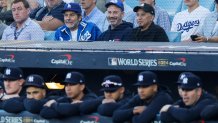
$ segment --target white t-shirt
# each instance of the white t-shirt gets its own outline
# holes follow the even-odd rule
[[[77,29],[73,31],[71,31],[72,40],[71,38],[72,41],[77,41],[77,35],[78,29]]]
[[[172,24],[171,31],[176,32],[180,32],[182,33],[181,38],[182,41],[190,39],[190,36],[196,34],[200,29],[202,26],[204,22],[204,20],[209,12],[209,10],[201,6],[200,6],[194,10],[190,13],[189,14],[188,10],[185,10],[176,14],[173,20]]]

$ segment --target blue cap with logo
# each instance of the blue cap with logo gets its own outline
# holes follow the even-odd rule
[[[29,75],[26,79],[24,86],[25,87],[33,87],[31,86],[35,87],[40,88],[45,88],[45,82],[42,76],[35,74],[31,74],[33,75]]]
[[[67,74],[63,83],[66,84],[84,84],[85,83],[85,79],[83,74],[78,72],[71,72],[67,73]]]
[[[3,77],[2,75],[3,80],[16,80],[24,78],[23,77],[23,71],[19,68],[6,68],[4,71]]]
[[[77,3],[67,3],[66,5],[65,3],[64,9],[62,10],[63,14],[65,11],[72,11],[78,14],[82,14],[82,10],[79,4]]]
[[[140,73],[139,72],[138,79],[138,80],[136,84],[133,85],[138,86],[147,86],[145,87],[155,84],[157,84],[158,80],[157,81],[157,76],[154,72],[148,71],[144,71]]]
[[[101,91],[112,92],[113,92],[120,88],[121,87],[123,87],[123,83],[121,77],[120,77],[116,75],[109,75],[108,77],[107,75],[104,79],[102,85],[101,83],[102,88]]]
[[[140,9],[141,9],[145,12],[147,12],[151,14],[151,15],[155,15],[155,11],[153,7],[150,5],[145,3],[140,6],[136,6],[133,10],[135,12],[136,12]]]
[[[191,90],[197,88],[202,87],[202,82],[200,78],[196,75],[190,72],[184,72],[180,74],[178,81],[179,84],[180,82],[180,87],[183,89]]]
[[[107,9],[110,5],[114,5],[121,9],[123,12],[124,10],[124,6],[122,1],[120,0],[108,0],[110,1],[106,3],[105,6]]]

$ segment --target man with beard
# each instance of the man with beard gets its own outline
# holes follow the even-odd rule
[[[173,103],[172,102],[172,100],[171,96],[158,85],[157,75],[154,73],[150,71],[145,71],[138,74],[138,82],[134,85],[137,86],[138,94],[131,99],[131,100],[121,107],[114,112],[113,117],[113,122],[116,123],[122,123],[127,121],[131,121],[133,123],[150,123],[155,120],[156,116],[159,112],[162,106]]]
[[[182,99],[178,101],[173,105],[169,105],[169,104],[162,107],[161,111],[161,121],[163,121],[165,123],[179,122],[180,123],[188,123],[201,120],[200,114],[204,107],[211,104],[215,102],[215,97],[203,91],[202,87],[202,83],[200,78],[194,74],[190,72],[183,72],[185,73],[181,73],[179,80],[181,84],[180,86],[182,90],[181,94],[182,98]]]
[[[64,19],[65,25],[57,29],[55,33],[55,40],[64,41],[95,41],[101,33],[101,32],[97,26],[93,23],[88,23],[84,21],[80,21],[82,20],[82,15],[81,17],[82,11],[80,5],[76,3],[70,3],[65,5],[63,11],[64,15]]]
[[[112,0],[105,5],[105,6],[107,9],[107,19],[110,24],[109,28],[99,36],[98,40],[101,41],[125,41],[128,33],[132,29],[133,25],[132,23],[127,22],[123,21],[124,13],[124,6],[121,0]]]
[[[97,98],[97,96],[93,93],[91,93],[89,89],[86,87],[85,82],[84,76],[81,73],[77,72],[69,72],[71,73],[67,73],[66,77],[63,83],[65,86],[65,90],[66,96],[64,97],[62,97],[56,100],[50,100],[44,104],[44,108],[41,110],[40,115],[45,118],[49,119],[50,118],[60,118],[73,116],[78,115],[80,115],[79,107],[80,107],[81,102]]]

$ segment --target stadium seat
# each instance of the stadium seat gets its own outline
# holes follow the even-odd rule
[[[199,0],[200,5],[204,7],[209,9],[210,11],[214,11],[215,9],[215,7],[214,0]],[[182,8],[181,10],[183,10],[187,9],[187,7],[183,1]]]
[[[55,31],[44,31],[45,35],[44,41],[45,40],[54,40],[55,38]]]
[[[168,13],[170,17],[170,18],[171,23],[173,19],[175,14],[181,11],[181,7],[182,7],[183,0],[156,0],[156,5],[163,9],[165,9]]]
[[[181,33],[179,32],[166,32],[170,42],[181,42]]]

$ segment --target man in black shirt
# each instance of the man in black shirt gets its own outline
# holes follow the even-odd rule
[[[179,122],[180,123],[188,123],[201,120],[200,114],[204,107],[211,104],[215,102],[215,97],[203,91],[201,79],[197,76],[190,72],[185,72],[181,74],[179,80],[181,84],[180,86],[182,90],[181,94],[182,98],[183,99],[178,101],[173,105],[167,105],[163,106],[160,112],[161,112],[161,121],[163,121],[165,123]]]
[[[154,73],[150,71],[143,71],[145,72],[141,72],[138,76],[138,82],[134,85],[137,86],[138,94],[135,96],[129,101],[124,105],[115,111],[113,115],[113,122],[116,123],[122,123],[128,121],[132,121],[132,123],[150,123],[155,120],[156,116],[159,112],[162,106],[172,103],[172,99],[168,93],[161,88],[162,87],[158,85],[157,75]]]
[[[154,8],[151,5],[144,3],[143,6],[137,6],[134,8],[134,12],[136,12],[137,18],[137,20],[139,27],[135,28],[131,31],[130,32],[129,36],[127,40],[130,41],[143,41],[150,42],[148,41],[159,42],[169,42],[169,40],[165,31],[164,30],[164,29],[157,25],[155,25],[153,21],[155,14]]]

